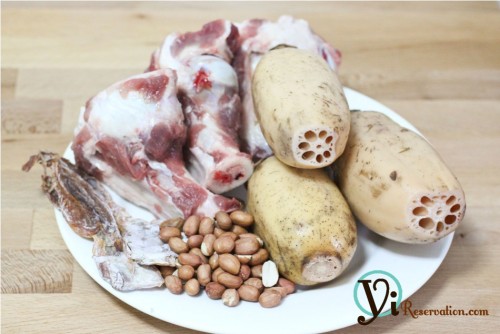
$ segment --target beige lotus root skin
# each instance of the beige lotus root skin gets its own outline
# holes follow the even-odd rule
[[[270,51],[262,58],[257,66],[253,77],[252,88],[255,110],[263,135],[277,158],[282,162],[290,166],[307,169],[321,168],[330,165],[342,154],[348,137],[350,118],[349,110],[342,86],[336,75],[322,58],[310,52],[293,48],[286,47]]]
[[[435,242],[455,230],[464,216],[466,206],[464,193],[457,179],[434,149],[424,138],[410,130],[403,128],[383,114],[376,112],[351,112],[351,130],[345,152],[334,165],[339,187],[357,218],[369,229],[392,240],[414,244]]]

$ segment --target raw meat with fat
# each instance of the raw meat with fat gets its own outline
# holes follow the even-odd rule
[[[212,216],[218,211],[232,211],[242,206],[237,200],[215,195],[196,183],[184,166],[182,149],[186,139],[186,128],[181,107],[176,95],[176,73],[168,68],[134,76],[113,85],[90,99],[82,110],[72,147],[77,164],[81,168],[104,182],[120,195],[134,204],[144,207],[159,217],[166,218],[196,214]]]
[[[240,87],[240,95],[243,107],[241,129],[240,134],[242,138],[245,151],[251,154],[254,161],[261,160],[273,154],[264,138],[254,111],[251,88],[252,75],[263,54],[280,44],[284,44],[313,52],[323,57],[330,67],[334,70],[340,63],[340,53],[312,31],[310,26],[305,20],[295,19],[289,16],[282,16],[275,22],[257,19],[248,20],[236,25],[239,30],[239,49],[235,57],[233,64],[238,75]]]
[[[240,152],[238,136],[240,125],[241,105],[238,93],[238,80],[235,72],[230,64],[237,46],[238,31],[230,21],[218,20],[204,25],[200,31],[181,34],[174,33],[166,37],[162,46],[153,53],[149,70],[164,68],[174,69],[178,75],[179,96],[188,122],[188,150],[187,164],[190,172],[201,185],[216,193],[222,193],[233,189],[247,181],[254,170],[250,155]]]

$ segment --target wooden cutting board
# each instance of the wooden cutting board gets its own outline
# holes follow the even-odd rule
[[[170,31],[197,30],[203,23],[219,17],[237,21],[255,17],[275,19],[282,14],[289,14],[309,20],[314,29],[344,53],[340,74],[344,84],[382,101],[418,127],[433,144],[456,174],[465,189],[468,204],[466,218],[456,233],[449,254],[435,275],[411,299],[414,306],[420,309],[444,308],[449,305],[456,309],[487,309],[490,316],[423,317],[416,319],[401,316],[380,318],[368,326],[370,331],[384,333],[420,333],[429,330],[439,333],[455,331],[462,333],[495,332],[499,324],[500,224],[500,13],[496,3],[249,3],[237,2],[209,3],[3,3],[2,8],[2,256],[2,333],[112,333],[126,331],[134,333],[193,333],[193,331],[160,321],[129,307],[100,288],[75,262],[59,235],[51,205],[41,194],[39,171],[26,174],[19,167],[40,148],[62,153],[70,142],[80,107],[89,97],[110,84],[129,75],[140,72],[147,66],[150,54]],[[360,333],[369,329],[353,325],[340,333]]]

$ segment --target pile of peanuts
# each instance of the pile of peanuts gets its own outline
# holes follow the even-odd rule
[[[263,307],[269,308],[279,305],[285,296],[295,292],[296,288],[294,283],[284,278],[280,277],[275,263],[269,260],[269,253],[263,246],[263,241],[256,235],[249,232],[254,220],[251,214],[243,211],[235,211],[230,214],[220,211],[215,216],[215,220],[209,217],[190,216],[185,221],[180,218],[169,219],[160,225],[160,237],[178,256],[176,267],[160,267],[167,288],[171,293],[180,294],[184,291],[191,296],[197,296],[203,288],[210,299],[222,299],[224,305],[232,307],[238,305],[241,300],[252,302],[258,302]]]

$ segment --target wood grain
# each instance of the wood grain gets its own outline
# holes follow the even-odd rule
[[[7,100],[2,102],[2,134],[45,133],[60,133],[62,114],[62,100],[34,99],[16,99],[14,100]]]
[[[1,288],[2,294],[11,293],[60,293],[71,292],[73,258],[67,250],[3,250],[1,255],[2,263],[2,271]]]
[[[29,249],[32,230],[33,210],[29,208],[7,209],[4,206],[2,201],[2,209],[1,218],[3,223],[1,225],[1,245],[2,249]]]
[[[34,210],[32,221],[33,221],[31,234],[29,248],[33,250],[46,249],[57,249],[66,250],[67,248],[58,229],[57,224],[54,224],[54,211],[52,207],[47,209],[38,209]]]
[[[95,283],[71,257],[58,231],[51,205],[40,191],[40,168],[26,174],[19,169],[30,155],[44,149],[62,153],[70,143],[80,110],[88,98],[112,83],[144,70],[152,52],[169,32],[195,30],[210,19],[225,18],[238,21],[252,17],[275,18],[286,13],[309,20],[315,31],[342,51],[343,57],[340,74],[343,83],[381,101],[410,121],[428,138],[462,183],[467,197],[467,212],[462,225],[458,228],[448,255],[433,277],[410,298],[416,308],[440,308],[444,307],[489,309],[489,317],[422,317],[417,319],[401,316],[380,318],[367,327],[352,326],[337,333],[422,333],[431,330],[435,333],[459,333],[496,332],[500,318],[499,255],[500,221],[500,127],[500,11],[495,2],[424,3],[420,2],[312,2],[308,3],[294,2],[137,2],[115,3],[63,2],[39,3],[3,2],[2,7],[2,246],[2,333],[115,333],[125,330],[138,333],[197,333],[148,316],[119,301]]]
[[[15,95],[15,91],[18,71],[15,69],[6,68],[2,68],[1,73],[1,85],[2,99],[3,101],[11,99],[13,99]],[[2,104],[2,110],[3,108],[3,102]]]

